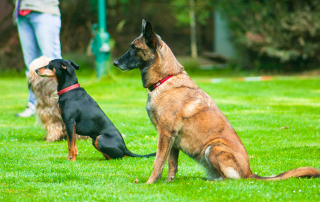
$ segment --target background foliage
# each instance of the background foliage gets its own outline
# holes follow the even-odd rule
[[[311,68],[314,63],[320,62],[320,2],[316,0],[279,1],[275,0],[257,0],[253,1],[243,0],[226,0],[220,2],[220,9],[228,22],[232,32],[232,39],[236,46],[238,51],[242,53],[244,63],[251,67],[273,68],[270,62],[276,65],[282,65],[282,68],[289,69]]]
[[[200,57],[203,52],[214,51],[214,12],[218,10],[222,13],[231,30],[231,40],[238,53],[237,62],[237,67],[251,69],[281,70],[285,71],[300,70],[319,67],[320,57],[320,2],[316,0],[279,1],[273,0],[226,0],[222,1],[214,0],[195,0],[195,12],[197,24],[197,44]],[[115,44],[111,54],[115,57],[122,55],[127,49],[130,42],[141,33],[141,19],[151,20],[155,30],[172,49],[176,55],[190,55],[190,28],[189,24],[190,18],[189,13],[190,9],[189,0],[152,0],[148,1],[138,0],[108,0],[106,5],[107,13],[107,30],[110,34]],[[97,23],[97,0],[71,0],[61,1],[60,5],[62,17],[61,43],[63,56],[70,53],[82,55],[78,58],[84,59],[93,64],[94,57],[82,57],[88,52],[90,39],[93,37],[91,31],[92,24]],[[16,27],[13,23],[12,18],[13,4],[11,0],[0,0],[0,71],[13,69],[24,70],[24,64]]]
[[[190,47],[189,25],[180,25],[175,17],[175,11],[172,6],[171,1],[167,0],[152,0],[148,1],[138,0],[108,0],[106,5],[107,13],[107,30],[115,44],[112,54],[115,57],[122,55],[129,48],[129,44],[141,33],[141,25],[142,19],[149,20],[152,24],[156,32],[160,34],[162,38],[171,47],[175,54],[182,55],[190,54]],[[62,57],[68,53],[79,54],[86,54],[88,50],[90,40],[92,37],[91,28],[94,23],[97,23],[97,0],[69,0],[67,1],[60,1],[60,7],[62,19],[61,39]],[[8,23],[0,25],[0,58],[0,69],[13,69],[24,70],[24,65],[17,30],[12,20],[12,14],[13,6],[10,0],[0,0],[0,8],[2,3],[10,12],[1,19],[5,18]],[[209,17],[207,25],[200,25],[198,31],[198,47],[200,51],[212,49],[212,32],[213,28],[212,19]],[[87,60],[93,62],[94,58],[87,57]]]

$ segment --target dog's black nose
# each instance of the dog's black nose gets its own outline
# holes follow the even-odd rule
[[[114,66],[118,67],[119,63],[117,60],[115,61],[114,62]]]

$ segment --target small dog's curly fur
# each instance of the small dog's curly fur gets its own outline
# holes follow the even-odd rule
[[[52,59],[48,58],[44,56],[41,56],[31,62],[29,69],[29,73],[27,75],[28,83],[31,89],[37,98],[36,109],[37,118],[37,122],[41,121],[46,131],[46,135],[43,140],[50,142],[61,140],[67,138],[67,134],[66,132],[65,125],[61,117],[58,107],[56,91],[57,89],[57,83],[54,78],[46,77],[40,77],[35,73],[35,69],[48,65],[48,64]]]

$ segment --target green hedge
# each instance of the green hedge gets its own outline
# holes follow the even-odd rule
[[[320,0],[285,0],[281,1],[275,0],[258,0],[253,1],[247,0],[225,0],[220,2],[220,9],[229,25],[232,32],[231,40],[235,43],[236,48],[240,54],[243,64],[252,68],[262,68],[277,69],[277,67],[294,69],[317,68],[316,64],[320,61]],[[270,61],[271,63],[273,67],[270,67]]]

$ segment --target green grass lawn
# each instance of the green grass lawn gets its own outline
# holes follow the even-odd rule
[[[23,110],[27,99],[27,87],[25,77],[5,77],[0,80],[0,201],[214,201],[320,201],[320,179],[290,179],[282,181],[233,180],[219,181],[206,181],[204,169],[182,152],[179,158],[179,171],[174,181],[169,183],[164,182],[168,171],[166,164],[162,177],[156,184],[150,185],[145,184],[152,171],[154,158],[125,158],[121,160],[104,160],[103,156],[91,146],[91,140],[77,140],[79,154],[76,162],[67,162],[67,141],[49,143],[42,140],[46,132],[39,125],[35,125],[35,117],[23,119],[13,115]],[[254,82],[230,81],[212,84],[202,77],[191,75],[197,84],[210,95],[225,114],[242,140],[248,152],[252,171],[262,176],[269,176],[302,166],[312,166],[320,169],[320,77],[280,77],[270,81]],[[126,146],[134,153],[145,154],[156,151],[157,134],[149,119],[145,110],[147,91],[143,89],[139,76],[135,73],[120,73],[113,79],[105,78],[100,81],[89,76],[79,76],[79,82],[96,101],[125,137]],[[213,78],[215,75],[207,75],[206,78]]]

